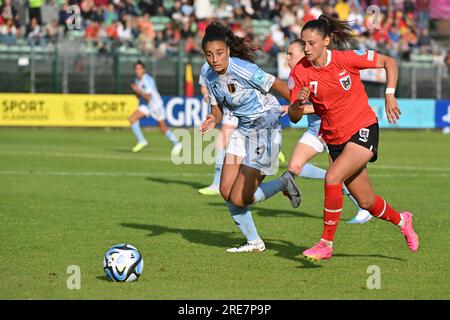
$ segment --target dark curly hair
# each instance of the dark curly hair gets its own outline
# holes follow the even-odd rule
[[[256,49],[252,47],[252,46],[249,40],[236,36],[231,30],[220,23],[216,21],[209,23],[206,29],[205,34],[202,40],[202,47],[204,51],[207,42],[218,41],[223,41],[230,50],[230,57],[236,57],[254,63],[255,61],[255,53]]]

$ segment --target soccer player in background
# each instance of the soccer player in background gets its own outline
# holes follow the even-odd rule
[[[130,85],[139,100],[139,107],[129,118],[132,130],[137,140],[137,144],[132,149],[133,152],[138,152],[148,145],[148,141],[144,137],[139,121],[142,118],[152,116],[157,122],[160,132],[164,134],[167,139],[173,144],[172,155],[178,155],[182,148],[182,144],[178,141],[172,131],[167,126],[165,122],[166,116],[162,99],[158,91],[154,79],[146,72],[146,68],[143,62],[137,61],[134,66],[135,77],[135,82]]]
[[[319,116],[316,114],[308,114],[307,116],[308,126],[306,131],[298,141],[290,160],[288,167],[288,170],[298,176],[311,179],[325,179],[326,170],[320,168],[308,163],[313,157],[327,149],[325,144],[318,136],[321,121]],[[297,63],[305,56],[302,48],[300,39],[296,39],[289,44],[287,52],[287,63],[292,70]],[[364,223],[370,220],[372,217],[368,211],[360,208],[355,198],[350,193],[347,188],[343,185],[342,191],[355,205],[358,209],[357,215],[348,223]]]
[[[308,259],[317,260],[332,258],[334,236],[340,217],[343,205],[342,182],[346,185],[350,192],[357,200],[360,207],[369,211],[371,215],[396,225],[404,237],[410,250],[418,251],[419,239],[413,228],[413,215],[407,212],[398,213],[382,198],[374,193],[368,174],[367,163],[376,161],[378,150],[378,118],[369,105],[368,98],[360,77],[359,70],[369,68],[385,68],[387,76],[387,86],[385,98],[385,109],[389,123],[395,124],[401,113],[394,95],[398,76],[396,60],[371,50],[335,50],[335,48],[349,47],[353,42],[354,36],[350,27],[344,22],[322,15],[318,19],[310,21],[304,25],[301,34],[301,40],[305,55],[291,72],[291,102],[289,114],[292,121],[297,122],[301,119],[305,102],[309,100],[313,105],[316,112],[322,118],[319,134],[326,143],[333,161],[327,171],[325,179],[324,226],[321,240],[311,248],[304,251],[303,255]]]
[[[300,192],[295,184],[293,175],[289,172],[283,173],[279,178],[266,183],[261,183],[266,175],[274,175],[278,169],[278,156],[281,144],[280,105],[277,99],[268,92],[272,89],[276,91],[289,101],[289,91],[287,85],[279,79],[265,72],[253,63],[255,52],[248,41],[233,34],[229,29],[218,23],[212,22],[206,29],[202,44],[206,59],[210,67],[205,76],[211,110],[199,128],[202,133],[214,128],[222,119],[223,107],[227,107],[239,120],[237,129],[233,131],[227,148],[220,181],[220,192],[236,225],[247,239],[240,247],[227,249],[228,252],[260,252],[265,250],[265,245],[258,233],[248,205],[268,199],[280,191],[285,191],[289,198],[293,207],[298,207],[301,199]]]
[[[227,147],[229,139],[232,133],[236,128],[238,124],[238,118],[232,115],[231,111],[224,107],[223,108],[223,116],[219,132],[217,137],[215,140],[215,169],[213,181],[211,185],[197,190],[204,195],[216,195],[220,194],[219,187],[220,183],[220,179],[226,147]],[[206,61],[202,67],[199,79],[199,83],[201,87],[201,92],[205,101],[209,105],[208,91],[205,82],[204,78],[209,66]],[[286,161],[284,155],[280,150],[279,156],[279,160],[282,164]],[[281,116],[287,114],[287,107],[282,112]]]

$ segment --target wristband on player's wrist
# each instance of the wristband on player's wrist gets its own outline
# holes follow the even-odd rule
[[[386,95],[390,94],[394,95],[395,93],[395,88],[391,87],[387,87],[385,93]]]

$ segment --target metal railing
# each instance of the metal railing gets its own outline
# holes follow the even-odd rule
[[[190,62],[193,66],[195,91],[199,95],[198,78],[204,59],[200,56],[189,56],[184,54],[181,44],[178,54],[162,58],[141,54],[138,50],[133,48],[124,50],[115,49],[108,53],[98,53],[96,49],[88,47],[82,42],[68,40],[59,43],[51,48],[15,46],[11,47],[0,47],[0,92],[59,93],[89,93],[93,94],[112,93],[131,93],[130,85],[134,78],[133,65],[140,58],[147,66],[147,70],[154,78],[162,95],[184,95],[185,65]],[[450,99],[449,67],[444,64],[435,64],[430,61],[399,62],[399,79],[396,97],[407,98],[427,98]],[[385,84],[370,82],[364,82],[369,97],[383,97]],[[263,56],[256,62],[265,70],[273,74],[277,74],[277,59]]]

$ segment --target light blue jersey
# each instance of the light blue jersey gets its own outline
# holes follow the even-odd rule
[[[200,86],[206,85],[205,84],[205,77],[207,72],[210,67],[208,63],[206,61],[202,66],[201,71],[199,76],[199,80],[198,82]]]
[[[208,91],[209,98],[212,105],[221,105],[229,109],[239,120],[237,129],[245,135],[249,130],[255,126],[255,120],[263,116],[272,115],[269,119],[274,119],[273,114],[278,118],[280,111],[280,103],[269,91],[275,80],[274,76],[265,72],[256,65],[250,62],[234,57],[230,57],[227,71],[222,75],[217,74],[212,68],[207,69],[205,77],[205,81]],[[260,128],[265,125],[259,120],[256,125]],[[272,126],[274,122],[270,120],[270,122]]]
[[[310,114],[308,115],[307,116],[308,125],[307,132],[308,132],[317,137],[320,128],[321,120],[320,116],[319,116],[316,114]]]
[[[151,100],[147,102],[144,98],[140,96],[139,99],[139,105],[160,107],[163,106],[163,102],[161,97],[157,89],[156,83],[152,77],[146,73],[144,75],[140,80],[136,78],[135,83],[144,93],[149,94],[151,95],[150,99]]]

